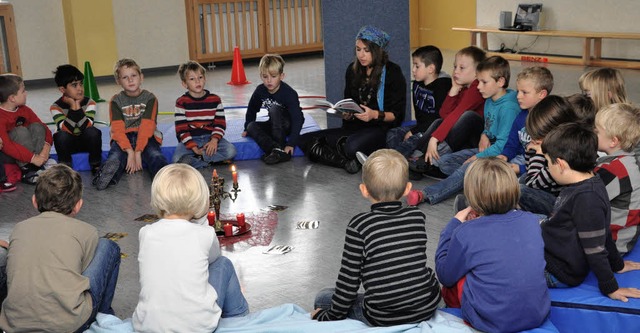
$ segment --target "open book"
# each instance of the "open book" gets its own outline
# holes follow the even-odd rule
[[[326,100],[317,100],[316,103],[318,107],[327,108],[327,112],[332,114],[351,113],[363,113],[364,111],[356,102],[349,98],[350,99],[345,99],[341,100],[334,104]]]

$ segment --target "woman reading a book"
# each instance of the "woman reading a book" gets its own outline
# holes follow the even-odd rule
[[[363,26],[356,36],[355,49],[356,58],[352,64],[347,68],[345,77],[346,83],[344,93],[344,98],[350,98],[360,105],[364,112],[357,113],[343,112],[342,117],[343,122],[340,128],[327,129],[301,135],[302,148],[312,161],[332,166],[345,168],[349,173],[357,173],[361,167],[355,156],[356,152],[360,151],[368,155],[378,149],[385,147],[387,130],[400,124],[403,120],[406,104],[406,84],[405,79],[399,66],[388,60],[388,55],[385,49],[389,41],[390,37],[387,33],[374,26]]]

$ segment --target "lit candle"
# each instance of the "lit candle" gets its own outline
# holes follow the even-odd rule
[[[225,237],[228,237],[233,236],[233,228],[231,224],[230,223],[226,223],[223,228],[224,228],[224,233]]]
[[[211,210],[208,214],[207,217],[209,226],[213,226],[215,225],[216,215],[215,211]]]
[[[233,165],[232,168],[232,176],[233,184],[236,185],[238,184],[238,176],[235,165]]]
[[[213,178],[218,178],[217,170],[215,169],[214,168],[212,175]]]
[[[245,217],[244,213],[239,213],[236,215],[237,219],[237,224],[239,228],[244,228],[245,226]]]

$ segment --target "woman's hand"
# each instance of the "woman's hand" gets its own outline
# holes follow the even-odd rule
[[[360,105],[360,107],[365,111],[361,113],[356,113],[355,116],[358,119],[365,122],[368,122],[377,118],[377,111],[375,111],[368,107],[364,105]]]

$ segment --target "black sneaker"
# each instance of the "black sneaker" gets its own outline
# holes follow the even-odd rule
[[[421,173],[410,170],[409,169],[408,177],[410,180],[414,180],[415,181],[420,180],[424,178],[424,175]]]
[[[95,176],[99,173],[101,167],[100,164],[95,165],[91,166],[91,172],[92,176],[96,177]]]
[[[344,166],[344,168],[348,173],[353,174],[358,173],[360,170],[362,166],[358,161],[357,159],[350,159],[352,160],[347,160]]]
[[[425,171],[422,173],[425,175],[432,178],[439,179],[439,180],[444,179],[448,177],[448,175],[444,174],[439,168],[435,166],[429,165]]]
[[[288,161],[291,159],[291,155],[283,150],[278,148],[274,148],[270,154],[266,156],[263,160],[266,164],[271,165],[279,163]]]
[[[426,162],[423,158],[418,158],[414,160],[413,159],[409,160],[409,169],[417,173],[425,173],[431,166],[430,164]]]
[[[34,170],[23,173],[23,174],[21,178],[21,182],[27,184],[32,185],[36,185],[37,181],[39,176],[37,171],[32,171]]]
[[[116,160],[108,161],[102,166],[102,168],[98,174],[93,180],[93,185],[95,185],[98,190],[102,190],[106,189],[110,185],[114,185],[115,183],[114,177],[118,169],[120,162]]]

